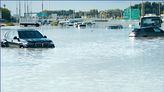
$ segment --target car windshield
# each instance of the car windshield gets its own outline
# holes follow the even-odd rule
[[[145,28],[141,30],[148,33],[152,32],[156,32],[152,29],[154,28]]]
[[[43,36],[40,32],[36,31],[18,31],[19,38],[25,39],[30,38],[43,38]]]
[[[159,26],[161,21],[159,17],[154,17],[156,18],[143,18],[142,20],[142,24],[140,25],[145,26],[149,26],[158,25]]]
[[[140,29],[135,29],[131,32],[136,32],[140,31]]]

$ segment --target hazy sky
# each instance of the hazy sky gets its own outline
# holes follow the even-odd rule
[[[117,9],[115,8],[124,9],[131,5],[130,4],[130,2],[132,6],[133,5],[137,3],[141,3],[143,1],[43,1],[44,11],[45,9],[50,10],[67,10],[72,9],[76,11],[83,10],[81,11],[86,11],[92,9],[104,10],[111,9]],[[23,14],[25,10],[24,5],[25,7],[25,3],[28,3],[29,7],[29,12],[38,12],[42,10],[42,1],[33,1],[29,0],[27,1],[21,1],[21,14]],[[5,3],[6,7],[6,8],[10,9],[12,14],[16,14],[16,7],[18,7],[19,0],[15,1],[7,1],[3,0],[2,2],[1,0],[1,6],[2,8]]]

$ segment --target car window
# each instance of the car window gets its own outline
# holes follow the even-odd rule
[[[141,30],[145,31],[143,32],[156,32],[152,29],[154,28],[146,28]]]
[[[140,29],[135,29],[131,32],[136,32],[140,31]]]
[[[151,24],[155,22],[151,20],[153,19],[143,19],[143,23],[146,24]]]
[[[25,39],[32,38],[43,38],[43,36],[40,32],[36,31],[18,31],[19,38]]]
[[[14,35],[11,37],[15,38],[13,37],[18,37],[18,31],[14,31],[13,34]]]
[[[142,18],[141,21],[141,25],[142,27],[151,26],[156,26],[154,25],[159,26],[161,26],[161,21],[160,17],[150,17],[146,18]]]
[[[163,31],[158,28],[154,28],[154,31],[157,32],[161,32]]]

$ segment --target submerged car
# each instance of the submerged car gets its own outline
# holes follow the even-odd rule
[[[109,26],[105,29],[123,29],[123,26],[121,25],[112,25],[110,26]]]
[[[1,47],[12,47],[27,48],[53,48],[55,47],[53,42],[51,41],[53,40],[49,40],[46,36],[44,36],[38,31],[34,29],[16,29],[18,30],[14,30],[6,32],[6,35],[5,33],[4,38],[1,43]]]
[[[160,36],[164,36],[164,31],[158,27],[146,27],[142,28],[134,29],[129,35],[129,37],[155,37],[158,36],[156,37]]]

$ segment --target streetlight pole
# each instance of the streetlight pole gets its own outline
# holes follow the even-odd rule
[[[21,4],[20,0],[19,1],[19,21],[20,23],[21,13]]]
[[[130,20],[133,18],[131,17],[132,15],[131,3],[131,0],[130,3]]]
[[[29,4],[28,0],[27,1],[27,17],[29,17],[29,5],[28,2]]]
[[[141,9],[142,12],[141,13],[142,16],[144,16],[144,5],[143,0],[142,0],[142,4]]]
[[[20,22],[18,21],[19,19],[18,16],[19,18],[18,11],[18,2],[16,0],[16,22]]]
[[[42,1],[42,13],[43,11],[43,0]]]
[[[160,1],[159,4],[159,16],[161,16],[160,9]]]

